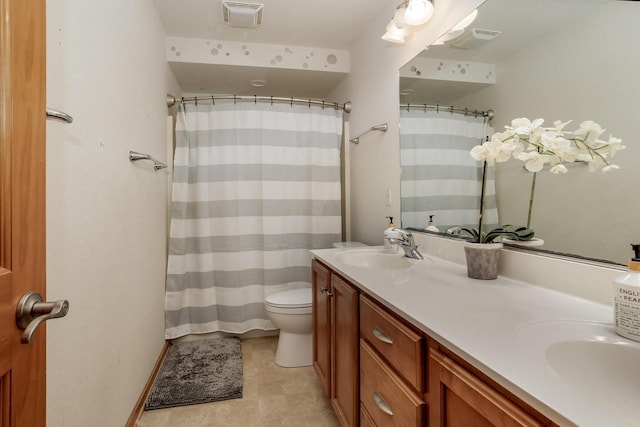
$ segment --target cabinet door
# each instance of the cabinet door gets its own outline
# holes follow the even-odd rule
[[[429,419],[431,427],[463,427],[472,426],[476,427],[495,426],[503,427],[526,426],[543,426],[543,424],[532,417],[511,401],[447,357],[436,351],[431,351],[429,365],[429,388],[430,392]]]
[[[332,344],[333,348],[332,361],[332,405],[342,426],[358,426],[359,404],[358,386],[359,382],[359,372],[358,359],[359,355],[358,336],[359,329],[358,310],[358,294],[355,289],[336,275],[332,275],[331,279],[332,291],[331,301],[332,321]]]
[[[313,329],[313,365],[315,370],[321,381],[322,385],[327,397],[331,397],[330,379],[331,359],[331,323],[329,296],[331,291],[330,272],[327,268],[314,259],[312,263]]]

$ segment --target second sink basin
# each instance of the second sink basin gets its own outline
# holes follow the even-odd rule
[[[336,259],[348,265],[361,268],[378,269],[409,269],[419,261],[408,258],[401,254],[385,254],[379,249],[359,249],[341,252],[336,255]]]
[[[518,345],[526,354],[526,358],[536,363],[539,368],[544,369],[544,365],[562,379],[573,393],[581,395],[616,416],[634,425],[638,425],[638,417],[637,406],[640,401],[640,372],[637,368],[640,360],[640,344],[621,337],[616,334],[612,324],[584,321],[564,321],[559,320],[537,322],[521,328],[516,335]]]

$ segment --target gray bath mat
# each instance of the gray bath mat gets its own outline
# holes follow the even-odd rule
[[[145,404],[145,410],[156,409],[204,403],[237,398],[241,398],[243,381],[241,348],[239,338],[226,338],[178,343],[171,345]]]

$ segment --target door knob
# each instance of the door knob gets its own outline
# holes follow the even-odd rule
[[[69,309],[69,302],[66,300],[58,300],[54,302],[44,302],[40,293],[36,292],[29,292],[22,296],[17,306],[16,313],[16,322],[18,327],[24,331],[21,338],[22,344],[27,344],[32,342],[34,333],[39,326],[47,320],[66,316]]]

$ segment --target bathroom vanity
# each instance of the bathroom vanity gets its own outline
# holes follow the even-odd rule
[[[599,372],[598,365],[622,367],[640,353],[640,345],[616,336],[611,325],[611,307],[505,278],[489,281],[468,279],[464,266],[433,257],[417,261],[394,255],[381,255],[381,247],[361,249],[330,249],[313,251],[314,339],[314,366],[342,426],[558,426],[625,426],[640,425],[640,417],[636,417],[633,400],[640,392],[633,373],[629,384],[621,383],[620,378],[608,379]],[[598,360],[590,362],[589,353],[598,353]]]

